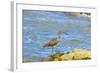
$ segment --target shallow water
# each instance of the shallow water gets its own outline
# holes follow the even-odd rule
[[[43,48],[44,43],[45,44],[51,39],[56,37],[58,32],[63,32],[63,34],[61,36],[60,42],[53,48],[54,50],[54,52],[67,52],[73,49],[77,48],[88,49],[90,50],[91,48],[91,21],[89,17],[79,16],[70,15],[71,12],[66,12],[68,13],[62,12],[58,12],[42,11],[35,11],[27,10],[23,10],[23,60],[31,60],[35,62],[38,61],[40,61],[42,57],[44,57],[48,56],[52,54],[52,47],[51,47],[47,49]]]

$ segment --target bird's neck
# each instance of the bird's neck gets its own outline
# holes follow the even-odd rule
[[[57,38],[59,41],[61,39],[61,35],[58,35]]]

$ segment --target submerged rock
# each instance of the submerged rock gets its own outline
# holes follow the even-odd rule
[[[42,61],[53,61],[52,57],[46,57],[42,58],[41,62]]]
[[[28,63],[32,62],[32,60],[23,60],[23,63]]]

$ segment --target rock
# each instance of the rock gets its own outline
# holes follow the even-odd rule
[[[64,53],[56,53],[48,57],[42,59],[42,61],[62,61],[75,60],[84,60],[91,59],[91,51],[90,50],[80,49],[74,49],[74,50]]]
[[[74,55],[74,59],[77,60],[87,59],[91,58],[91,51],[82,49],[75,49],[74,51],[73,49]]]
[[[71,60],[73,59],[74,53],[68,53],[70,54],[65,54],[60,57],[62,61]]]
[[[73,51],[67,54],[65,54],[60,57],[62,61],[63,60],[65,61],[68,60],[84,60],[92,58],[91,57],[91,51],[82,49],[74,49]]]

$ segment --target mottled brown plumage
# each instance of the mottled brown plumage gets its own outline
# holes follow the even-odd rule
[[[48,43],[47,43],[43,46],[44,48],[53,47],[57,45],[61,37],[61,32],[59,32],[56,38],[54,38],[48,41]]]
[[[52,47],[56,45],[58,45],[56,44],[60,41],[56,39],[58,38],[53,38],[55,39],[51,39],[48,43],[43,46],[45,48]]]

